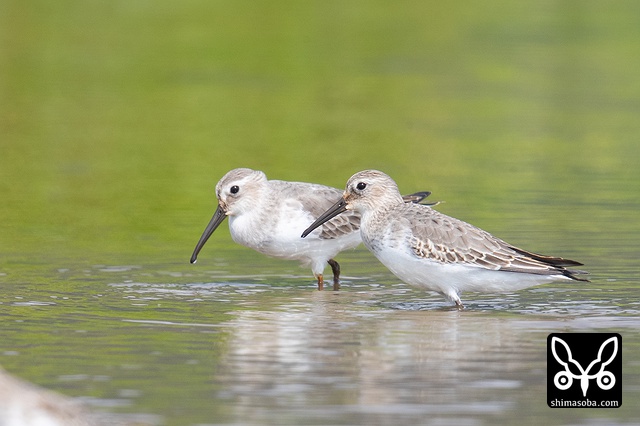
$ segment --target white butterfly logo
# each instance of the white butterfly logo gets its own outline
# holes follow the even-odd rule
[[[566,369],[557,373],[554,378],[554,383],[557,388],[564,391],[573,385],[573,379],[579,379],[584,398],[585,397],[589,386],[590,379],[596,379],[596,382],[600,389],[605,390],[611,389],[616,384],[616,379],[613,373],[604,370],[614,359],[618,351],[618,341],[615,336],[608,339],[601,345],[596,359],[585,369],[573,358],[572,353],[566,342],[559,338],[554,336],[551,343],[552,352],[557,362]],[[603,363],[602,358],[605,347],[610,344],[613,344],[613,353],[607,361]],[[558,344],[563,346],[568,356],[567,360],[563,361],[556,350]],[[577,367],[581,374],[575,374],[570,371],[569,362]],[[590,374],[592,368],[599,363],[602,363],[599,370],[594,374]]]

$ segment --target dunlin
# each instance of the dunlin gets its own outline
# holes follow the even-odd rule
[[[303,238],[310,234],[313,230],[343,213],[351,215],[354,211],[361,214],[360,231],[364,245],[393,273],[406,283],[439,293],[462,309],[460,294],[465,291],[478,292],[510,292],[531,286],[561,280],[589,281],[576,276],[587,272],[567,269],[582,264],[573,260],[536,254],[516,247],[470,224],[440,213],[428,206],[403,203],[395,181],[380,171],[369,170],[355,173],[348,181],[342,198],[324,213],[301,234]]]
[[[263,172],[245,168],[238,168],[227,173],[216,185],[216,192],[218,207],[198,242],[190,259],[191,263],[195,263],[199,252],[212,234],[228,215],[230,233],[235,242],[275,258],[298,260],[310,266],[318,284],[318,289],[322,290],[324,285],[323,272],[327,263],[332,267],[335,291],[339,288],[340,265],[333,259],[340,251],[356,247],[361,241],[359,230],[361,216],[355,212],[350,212],[323,224],[321,228],[305,240],[300,238],[300,230],[308,226],[313,220],[341,197],[342,191],[331,187],[309,183],[269,180]],[[420,202],[431,193],[419,192],[405,197],[407,202]]]

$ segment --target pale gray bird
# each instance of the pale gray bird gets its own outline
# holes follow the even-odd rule
[[[354,174],[348,181],[342,199],[318,217],[316,221],[303,232],[302,237],[307,237],[318,227],[345,214],[350,215],[355,212],[361,215],[360,231],[364,245],[393,273],[406,283],[439,293],[462,309],[460,293],[467,291],[482,292],[510,292],[538,284],[562,280],[589,281],[576,276],[587,272],[566,268],[583,264],[576,261],[537,254],[520,249],[470,224],[443,214],[425,205],[404,203],[395,181],[381,171],[367,170]]]

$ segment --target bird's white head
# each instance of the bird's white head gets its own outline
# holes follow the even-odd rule
[[[375,170],[366,170],[354,174],[348,181],[342,198],[335,204],[319,217],[301,235],[303,239],[315,229],[324,223],[347,210],[353,210],[361,214],[363,221],[372,212],[380,208],[387,206],[392,206],[399,203],[403,204],[404,202],[396,184],[389,176],[382,172]]]
[[[239,168],[230,171],[220,179],[216,186],[216,194],[218,201],[218,206],[212,218],[204,231],[193,252],[190,262],[194,264],[200,251],[212,234],[227,216],[236,216],[250,210],[256,203],[263,192],[259,186],[266,185],[267,179],[263,172],[245,168]]]
[[[362,214],[383,206],[404,203],[397,185],[393,179],[381,171],[375,170],[365,170],[355,174],[348,180],[343,196],[347,209],[356,211]]]
[[[257,198],[261,195],[260,188],[267,183],[266,175],[261,171],[244,168],[238,168],[230,171],[222,177],[216,186],[216,194],[220,208],[224,211],[225,215],[230,216],[237,215],[255,206]]]

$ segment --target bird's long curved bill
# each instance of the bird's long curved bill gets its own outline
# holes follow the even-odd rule
[[[347,205],[345,200],[342,198],[324,213],[315,221],[302,233],[301,237],[304,238],[321,225],[347,210]]]
[[[196,263],[198,254],[209,238],[219,225],[223,222],[226,217],[226,215],[224,211],[219,205],[212,218],[205,229],[196,246],[190,260],[190,263]]]

